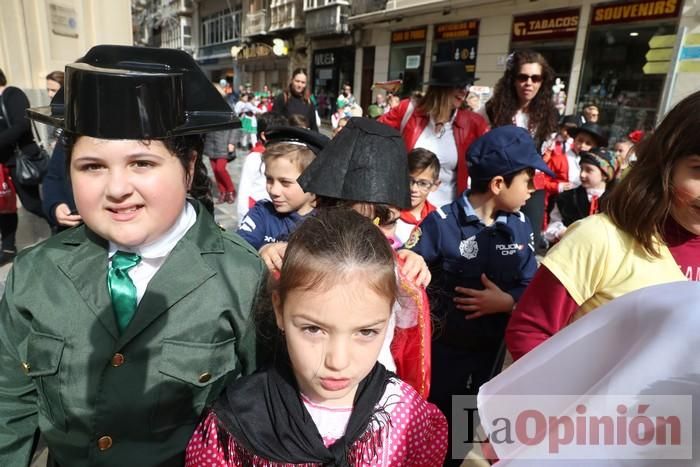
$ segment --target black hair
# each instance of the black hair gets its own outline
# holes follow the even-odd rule
[[[262,140],[261,135],[270,128],[281,126],[285,126],[288,124],[288,120],[285,116],[278,112],[269,112],[261,115],[257,118],[257,136],[259,140]]]
[[[195,163],[189,193],[194,198],[201,202],[209,212],[213,214],[214,210],[214,204],[211,195],[211,182],[202,158],[204,140],[202,135],[187,135],[167,138],[161,140],[168,151],[178,158],[189,180],[189,169],[193,156],[195,159]],[[62,142],[65,148],[66,160],[66,174],[70,178],[70,167],[73,147],[79,135],[64,131],[62,134]],[[148,145],[148,140],[143,142]]]
[[[7,84],[7,80],[5,75],[2,69],[0,69],[0,86],[4,86]]]
[[[486,180],[472,180],[470,190],[473,193],[485,193],[489,191],[489,186],[494,177],[490,179]],[[504,180],[506,187],[510,187],[515,177],[520,174],[524,172],[528,174],[532,180],[535,172],[533,168],[528,167],[515,172],[503,175],[502,176]]]

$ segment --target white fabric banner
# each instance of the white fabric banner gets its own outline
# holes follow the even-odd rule
[[[694,421],[700,420],[700,282],[678,282],[641,289],[608,303],[567,327],[526,355],[479,390],[478,405],[482,426],[492,439],[492,446],[501,460],[497,465],[505,467],[548,466],[640,467],[663,466],[673,467],[700,466],[700,424]],[[606,442],[601,425],[600,410],[608,410],[613,438]],[[504,403],[509,395],[532,396],[515,404]],[[601,396],[611,396],[616,402],[608,408],[601,407]],[[552,422],[560,419],[570,417],[574,424],[553,426]],[[534,431],[537,427],[547,430],[541,443]],[[538,404],[539,396],[567,396],[546,398],[546,408]],[[528,421],[528,427],[520,426],[520,436],[515,432],[517,423]],[[556,452],[548,451],[545,445],[556,444]],[[544,426],[536,427],[538,419]]]

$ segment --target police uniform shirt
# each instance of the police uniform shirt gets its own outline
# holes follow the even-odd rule
[[[473,320],[464,320],[465,312],[456,310],[453,303],[454,287],[458,286],[476,289],[484,289],[481,279],[482,272],[502,290],[511,295],[517,301],[536,272],[537,266],[534,251],[533,234],[528,220],[525,215],[519,212],[510,213],[500,212],[494,223],[488,226],[479,218],[468,200],[468,191],[450,204],[438,209],[427,216],[405,245],[423,257],[433,272],[435,279],[428,291],[434,313],[441,319],[447,319],[446,328],[461,336],[501,337],[509,315],[505,313],[489,315]]]
[[[296,212],[286,213],[278,213],[274,208],[273,203],[267,200],[260,200],[252,207],[242,221],[237,233],[255,248],[259,250],[264,245],[281,241],[286,241],[289,235],[305,217]]]

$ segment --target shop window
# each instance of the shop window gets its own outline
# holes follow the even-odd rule
[[[389,75],[388,80],[401,79],[403,82],[401,92],[404,97],[410,95],[413,91],[422,91],[425,50],[425,43],[416,44],[407,43],[409,44],[398,44],[392,45],[390,53]]]
[[[645,74],[643,68],[646,63],[646,55],[649,50],[649,41],[654,35],[675,35],[677,27],[674,20],[660,22],[596,26],[590,28],[578,96],[577,111],[581,111],[584,105],[589,102],[597,104],[600,110],[599,123],[608,128],[610,133],[610,145],[621,137],[636,129],[649,130],[654,126],[667,74]]]

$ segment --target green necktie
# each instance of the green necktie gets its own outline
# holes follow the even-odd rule
[[[141,257],[135,254],[121,251],[117,251],[112,257],[107,279],[108,287],[112,301],[112,305],[115,315],[120,333],[124,332],[136,312],[137,304],[137,292],[136,288],[127,272],[141,261]]]

